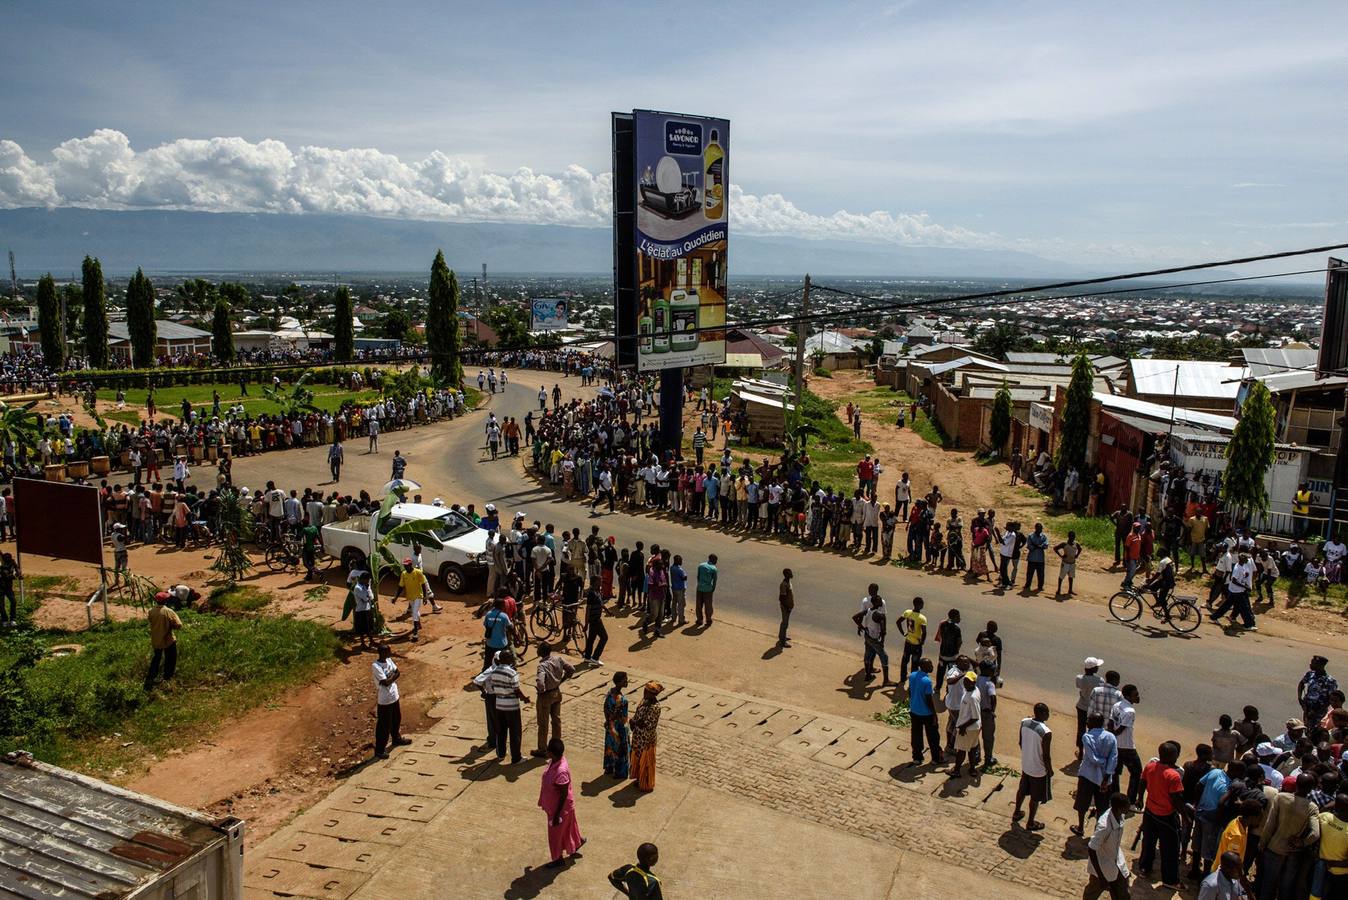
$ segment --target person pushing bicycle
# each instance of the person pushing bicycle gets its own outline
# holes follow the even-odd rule
[[[1150,591],[1154,593],[1158,606],[1165,608],[1169,597],[1175,586],[1175,568],[1173,562],[1169,556],[1163,556],[1156,564],[1156,569],[1152,575],[1142,587],[1142,591]]]

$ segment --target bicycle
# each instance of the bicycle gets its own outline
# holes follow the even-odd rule
[[[509,641],[517,662],[523,660],[530,644],[530,636],[522,615],[517,615],[512,621],[507,633]],[[474,614],[474,618],[483,618],[493,607],[493,601],[489,599],[482,604]]]
[[[1118,620],[1126,623],[1135,621],[1141,617],[1144,606],[1149,609],[1156,620],[1163,621],[1178,633],[1191,633],[1201,625],[1202,613],[1196,602],[1197,597],[1172,595],[1163,603],[1158,600],[1154,591],[1126,587],[1112,595],[1108,604],[1111,615]]]
[[[535,604],[529,615],[530,630],[539,641],[546,641],[559,648],[566,648],[569,644],[576,653],[582,653],[587,635],[586,628],[579,616],[579,606],[572,612],[571,621],[567,621],[567,611],[561,603],[562,591],[557,590],[543,600]]]

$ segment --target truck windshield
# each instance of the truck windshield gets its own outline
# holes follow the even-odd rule
[[[441,518],[441,526],[435,530],[434,535],[443,542],[450,540],[471,532],[478,527],[465,516],[455,512],[451,512]]]

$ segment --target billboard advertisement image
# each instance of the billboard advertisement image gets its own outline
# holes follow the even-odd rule
[[[543,332],[559,330],[565,330],[568,326],[568,314],[569,304],[567,300],[555,298],[538,298],[531,301],[531,322],[530,331],[535,332]]]
[[[727,120],[641,110],[632,112],[634,135],[635,214],[637,368],[642,371],[725,363],[725,344],[729,170],[729,124]]]

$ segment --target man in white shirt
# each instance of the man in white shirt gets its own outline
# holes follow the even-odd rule
[[[1126,795],[1133,806],[1140,805],[1142,782],[1141,775],[1142,765],[1135,746],[1135,703],[1140,702],[1140,693],[1134,684],[1126,684],[1121,690],[1122,698],[1113,704],[1107,720],[1107,725],[1116,738],[1118,751],[1118,764],[1115,774],[1115,785],[1122,787],[1122,770],[1127,769],[1130,778]]]
[[[394,747],[412,744],[410,740],[402,737],[400,733],[400,693],[398,683],[399,671],[387,643],[381,643],[378,647],[378,659],[372,663],[373,678],[377,688],[377,712],[374,750],[376,759],[388,759],[386,748],[390,743]]]
[[[956,714],[955,759],[954,765],[949,773],[950,777],[958,777],[967,754],[969,762],[969,777],[976,777],[976,764],[981,733],[981,696],[977,686],[977,676],[972,670],[965,673],[962,678],[963,692]]]
[[[1083,900],[1095,900],[1107,891],[1112,900],[1125,900],[1130,896],[1129,881],[1131,875],[1122,848],[1124,829],[1124,820],[1130,804],[1125,794],[1115,792],[1110,798],[1109,809],[1098,817],[1094,832],[1088,843],[1088,871],[1090,879],[1082,894]]]
[[[1232,616],[1232,625],[1238,615],[1244,628],[1251,631],[1257,628],[1250,602],[1250,592],[1254,583],[1255,565],[1248,553],[1241,552],[1231,570],[1226,587],[1227,598],[1211,613],[1214,622],[1229,611]]]
[[[1019,740],[1022,776],[1019,783],[1012,821],[1019,821],[1022,815],[1021,804],[1027,797],[1029,801],[1029,816],[1025,826],[1030,832],[1043,830],[1045,825],[1036,819],[1036,813],[1040,804],[1051,800],[1051,776],[1052,772],[1051,749],[1052,732],[1047,723],[1050,713],[1049,707],[1043,702],[1034,704],[1033,717],[1026,718],[1021,721]]]

